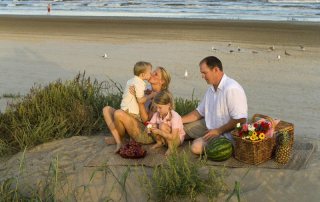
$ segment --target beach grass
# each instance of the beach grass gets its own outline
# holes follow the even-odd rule
[[[96,194],[100,196],[102,201],[113,201],[112,193],[117,185],[121,194],[119,200],[128,201],[127,194],[127,181],[130,175],[134,175],[133,170],[142,170],[143,174],[139,173],[141,188],[145,190],[152,201],[179,201],[183,200],[192,201],[203,200],[212,201],[216,201],[217,197],[226,195],[229,190],[225,182],[226,170],[220,167],[214,168],[205,168],[209,172],[204,172],[205,159],[191,160],[190,153],[184,152],[175,152],[160,166],[155,168],[149,177],[144,168],[137,165],[132,167],[128,166],[123,167],[123,171],[118,174],[114,173],[113,169],[106,164],[98,167],[89,173],[87,181],[80,185],[74,185],[67,176],[59,159],[59,154],[53,157],[46,173],[46,177],[42,179],[33,187],[22,180],[28,171],[25,165],[26,158],[25,154],[27,150],[24,150],[19,159],[19,168],[16,176],[0,181],[0,202],[5,201],[86,201],[86,195],[91,194],[90,189],[95,187],[95,179],[101,180],[102,178],[112,186],[105,187]]]
[[[208,172],[204,175],[200,174],[205,165],[206,159],[191,160],[191,153],[183,151],[178,153],[177,151],[167,157],[167,161],[154,169],[151,178],[145,172],[140,181],[145,191],[152,200],[159,201],[174,201],[184,199],[191,201],[196,201],[199,195],[203,195],[207,197],[207,200],[212,201],[216,199],[221,194],[227,194],[228,188],[225,182],[226,173],[224,168],[208,168]]]
[[[192,93],[191,99],[186,99],[178,97],[179,98],[175,98],[175,111],[176,111],[182,116],[187,114],[193,110],[198,106],[200,100],[194,98],[194,90]]]
[[[121,94],[113,89],[113,84],[106,82],[99,82],[88,77],[84,74],[79,74],[72,80],[64,81],[58,80],[50,83],[46,86],[42,86],[38,85],[31,88],[29,93],[25,96],[19,99],[14,101],[8,105],[5,112],[0,114],[0,156],[14,153],[20,151],[25,147],[30,148],[39,144],[57,139],[79,135],[91,135],[103,130],[105,126],[102,116],[102,108],[107,105],[119,107],[121,98]]]
[[[20,93],[15,94],[11,93],[4,93],[1,98],[10,98],[14,99],[22,97],[22,95],[20,95]]]
[[[11,201],[15,202],[34,201],[86,201],[85,195],[89,194],[89,187],[91,186],[94,179],[99,172],[103,174],[105,181],[113,181],[111,188],[106,188],[101,191],[100,195],[103,196],[102,201],[112,201],[111,195],[116,185],[117,185],[122,189],[123,195],[120,199],[124,198],[125,201],[128,201],[127,196],[126,181],[131,172],[130,166],[127,166],[125,171],[119,176],[116,175],[108,165],[104,165],[95,169],[90,175],[87,183],[78,186],[72,183],[67,177],[67,175],[62,166],[58,155],[52,158],[48,169],[46,173],[46,178],[40,180],[35,187],[33,187],[22,180],[25,175],[30,172],[25,168],[26,158],[25,156],[26,148],[22,153],[19,159],[19,168],[16,176],[0,181],[0,202],[4,202]],[[78,192],[80,188],[82,191]]]

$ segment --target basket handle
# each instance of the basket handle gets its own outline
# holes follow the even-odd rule
[[[252,122],[255,122],[255,119],[258,118],[262,118],[266,119],[271,122],[272,128],[274,129],[275,128],[274,123],[273,117],[272,119],[270,116],[259,114],[254,114],[252,118]]]

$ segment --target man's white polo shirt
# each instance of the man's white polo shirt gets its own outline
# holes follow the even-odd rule
[[[204,97],[199,105],[197,109],[201,116],[205,117],[206,125],[208,129],[214,129],[218,128],[227,123],[232,119],[247,118],[248,114],[247,99],[244,91],[240,84],[234,80],[230,78],[225,74],[224,74],[218,86],[216,91],[213,86],[209,87]],[[223,134],[229,139],[232,139],[230,133]]]

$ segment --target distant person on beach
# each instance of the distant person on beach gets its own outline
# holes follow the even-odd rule
[[[156,109],[152,104],[152,100],[155,95],[162,90],[167,90],[171,79],[170,75],[165,68],[161,67],[157,67],[152,73],[149,82],[151,86],[151,89],[147,89],[143,98],[142,97],[138,103],[139,109],[139,113],[140,117],[138,118],[131,115],[127,112],[123,110],[117,110],[109,106],[103,107],[103,113],[104,119],[113,137],[106,137],[104,141],[108,144],[117,144],[115,152],[118,152],[123,143],[123,139],[126,133],[133,139],[138,142],[144,144],[150,144],[154,142],[153,138],[147,134],[145,123],[150,120],[154,113]],[[135,89],[131,87],[129,91],[134,90],[135,92]],[[136,92],[132,93],[136,95]]]
[[[230,131],[235,128],[237,123],[245,123],[247,118],[247,99],[244,91],[240,84],[226,75],[223,71],[223,67],[221,61],[216,57],[210,56],[201,60],[199,64],[202,77],[210,86],[205,95],[196,109],[188,114],[182,117],[184,128],[187,134],[186,139],[188,138],[195,139],[191,146],[191,151],[196,154],[201,154],[210,139],[224,136],[232,141],[232,137]]]
[[[156,140],[156,144],[151,147],[154,149],[166,145],[168,146],[168,150],[166,151],[166,155],[168,155],[174,151],[177,147],[183,143],[185,134],[181,117],[177,112],[173,110],[174,106],[174,100],[171,93],[166,90],[160,92],[155,96],[153,101],[156,107],[157,111],[158,112],[154,113],[149,123],[153,127],[150,129],[152,134]]]
[[[51,10],[51,5],[52,4],[48,3],[47,8],[47,14],[50,14]]]

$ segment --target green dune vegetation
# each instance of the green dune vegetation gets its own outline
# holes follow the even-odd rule
[[[37,85],[31,88],[27,95],[17,99],[8,105],[4,113],[0,113],[0,156],[10,155],[27,148],[27,149],[40,144],[57,139],[79,135],[92,135],[104,129],[105,125],[101,116],[103,106],[108,105],[118,107],[121,99],[121,89],[116,83],[108,82],[99,82],[88,77],[83,73],[76,76],[73,80],[63,81],[59,80],[50,83],[46,86]]]

